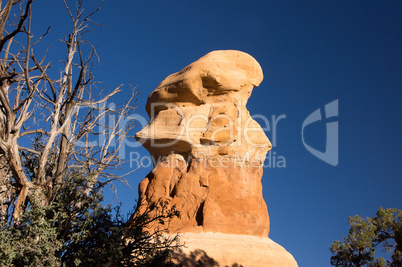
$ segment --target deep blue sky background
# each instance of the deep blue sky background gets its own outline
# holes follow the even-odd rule
[[[107,0],[94,19],[108,27],[95,27],[95,32],[88,34],[88,38],[96,47],[102,63],[95,68],[95,77],[110,89],[124,83],[126,90],[112,101],[122,105],[129,90],[128,83],[139,84],[138,115],[146,116],[145,103],[148,96],[164,78],[213,50],[234,49],[249,53],[261,64],[265,77],[261,85],[255,89],[248,103],[250,114],[261,114],[268,117],[286,115],[278,124],[276,154],[286,158],[286,168],[265,168],[262,181],[264,197],[267,203],[271,222],[270,238],[282,245],[294,256],[300,266],[313,267],[330,266],[330,244],[348,233],[348,215],[373,216],[379,207],[402,209],[401,179],[402,167],[402,15],[402,1],[396,1],[205,1],[139,1]],[[301,126],[305,118],[315,110],[337,98],[339,102],[339,147],[339,165],[334,167],[316,158],[304,148],[301,138]],[[51,32],[42,42],[49,44],[48,59],[57,66],[56,58],[62,58],[64,46],[58,41],[71,25],[61,0],[35,1],[33,8],[35,31],[38,35],[51,25]],[[136,201],[138,184],[152,168],[140,168],[129,177],[132,189],[118,185],[118,197],[123,203],[123,210],[128,211]],[[306,133],[306,141],[312,146],[323,151],[325,147],[325,120],[310,126]],[[98,1],[86,1],[86,11],[92,10]],[[127,148],[127,152],[136,151],[146,156],[147,150]],[[112,200],[111,193],[107,191],[108,201]],[[36,56],[42,52],[38,48]],[[271,132],[266,133],[272,139]]]

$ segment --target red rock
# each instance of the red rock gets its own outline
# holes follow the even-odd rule
[[[219,264],[239,263],[245,266],[269,266],[274,267],[297,266],[296,262],[288,252],[268,238],[270,224],[267,207],[262,195],[261,179],[263,171],[262,167],[266,154],[272,146],[261,127],[250,115],[245,106],[253,88],[259,85],[263,77],[261,68],[257,61],[248,54],[238,51],[229,50],[211,52],[182,70],[166,78],[150,96],[147,103],[147,111],[150,116],[150,123],[136,135],[136,139],[141,142],[154,158],[160,159],[154,168],[139,185],[139,204],[136,213],[140,213],[147,208],[151,209],[150,215],[157,212],[155,207],[160,200],[166,201],[170,207],[175,206],[180,213],[180,217],[172,219],[167,226],[167,232],[172,235],[180,233],[190,247],[177,256],[183,260],[195,250],[208,254]],[[229,246],[235,240],[239,240],[240,244]]]

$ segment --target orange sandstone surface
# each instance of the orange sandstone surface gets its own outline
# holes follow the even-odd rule
[[[237,263],[246,266],[262,266],[266,267],[297,266],[296,260],[285,249],[268,238],[269,230],[269,219],[267,207],[262,195],[262,186],[261,181],[265,156],[272,146],[260,125],[249,115],[246,105],[253,89],[261,83],[263,75],[260,65],[254,58],[243,52],[231,50],[212,51],[179,72],[167,77],[149,96],[146,107],[151,121],[135,136],[158,162],[139,186],[139,200],[137,212],[141,213],[142,209],[152,207],[161,200],[167,201],[170,206],[174,205],[180,213],[180,217],[172,219],[167,226],[168,234],[178,234],[186,246],[180,253],[176,253],[176,258],[185,266],[193,266],[188,258],[199,258],[207,266],[230,266]]]

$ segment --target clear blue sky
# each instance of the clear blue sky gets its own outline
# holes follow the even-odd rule
[[[276,155],[286,158],[286,168],[265,168],[262,181],[264,198],[267,202],[271,223],[270,238],[282,245],[295,257],[301,267],[317,267],[330,266],[330,244],[348,233],[348,215],[373,216],[379,207],[402,209],[402,155],[402,1],[236,1],[138,1],[108,0],[94,19],[108,27],[95,27],[96,31],[88,35],[88,39],[96,46],[102,65],[97,65],[95,71],[96,79],[104,82],[105,87],[112,89],[124,82],[127,93],[129,83],[139,84],[140,95],[137,112],[145,117],[145,103],[148,96],[166,76],[181,69],[210,51],[224,49],[240,50],[251,54],[262,66],[265,77],[261,85],[255,89],[248,103],[250,114],[261,114],[268,117],[286,115],[277,125]],[[333,100],[339,100],[339,116],[330,120],[339,122],[339,164],[334,167],[316,158],[304,147],[301,136],[302,124],[309,114]],[[39,34],[48,25],[52,26],[51,33],[42,41],[50,44],[49,57],[60,56],[62,45],[58,40],[67,32],[69,21],[61,0],[34,2],[34,30]],[[131,208],[137,196],[137,184],[150,172],[150,168],[140,168],[128,178],[133,189],[118,186],[118,195],[125,211]],[[305,129],[305,140],[312,147],[325,151],[326,120],[322,120]],[[112,101],[122,104],[126,96],[124,92]],[[86,10],[92,9],[97,1],[89,0]],[[146,156],[145,149],[132,149]],[[267,132],[268,137],[272,139],[272,132]]]

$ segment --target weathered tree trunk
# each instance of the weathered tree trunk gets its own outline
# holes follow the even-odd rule
[[[11,179],[7,160],[1,150],[0,153],[0,221],[3,221],[7,219],[8,210],[10,203],[11,193],[12,189],[11,184]]]
[[[3,221],[7,219],[8,209],[11,202],[11,193],[12,189],[11,182],[10,167],[9,169],[8,161],[3,150],[0,147],[0,221]],[[4,126],[5,119],[4,114],[0,111],[0,138],[4,138],[5,127]]]

